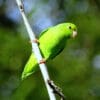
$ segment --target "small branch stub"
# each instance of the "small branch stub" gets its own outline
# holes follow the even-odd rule
[[[24,11],[23,6],[24,5],[19,5],[20,8],[22,12]]]

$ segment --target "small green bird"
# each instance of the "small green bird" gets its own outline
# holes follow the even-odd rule
[[[59,24],[55,26],[51,27],[47,29],[42,32],[41,33],[39,37],[39,47],[42,55],[46,62],[47,61],[50,59],[52,59],[58,55],[64,48],[66,44],[66,41],[70,38],[72,37],[73,39],[77,34],[77,29],[76,25],[75,25],[71,23],[63,23]],[[36,59],[34,54],[32,53],[26,65],[25,66],[24,70],[22,74],[22,79],[23,79],[35,72],[38,66],[38,63]]]

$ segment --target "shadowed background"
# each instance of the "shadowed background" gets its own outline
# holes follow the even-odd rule
[[[29,20],[30,25],[31,24],[32,28],[38,37],[39,34],[42,30],[54,25],[64,22],[72,22],[76,24],[78,28],[78,36],[74,40],[72,39],[68,41],[66,47],[63,52],[54,59],[47,63],[48,67],[48,69],[51,79],[54,80],[55,84],[56,84],[62,88],[63,92],[68,100],[100,100],[100,1],[98,0],[23,0],[24,2],[25,11]],[[31,45],[29,42],[29,38],[20,13],[15,1],[16,0],[0,0],[0,100],[49,100],[46,88],[45,87],[41,74],[40,70],[39,70],[35,73],[22,82],[20,80],[21,73],[27,60],[31,53]],[[57,97],[58,99],[59,100],[59,97]]]

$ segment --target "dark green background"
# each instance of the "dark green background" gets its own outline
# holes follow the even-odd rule
[[[76,24],[78,28],[78,36],[73,40],[74,39],[69,40],[63,52],[54,59],[51,61],[47,63],[49,73],[51,78],[55,83],[56,84],[61,87],[67,99],[65,100],[100,100],[100,1],[98,0],[24,0],[24,4],[25,10],[26,13],[33,30],[37,35],[38,36],[41,31],[46,28],[63,22],[72,22]],[[31,53],[31,45],[29,41],[28,35],[21,16],[17,6],[15,0],[0,0],[0,100],[49,100],[46,88],[43,80],[41,74],[40,70],[39,70],[25,80],[21,82],[20,79],[21,73],[28,58]],[[59,100],[59,97],[57,97],[58,99]]]

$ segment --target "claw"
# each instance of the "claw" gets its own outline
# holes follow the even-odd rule
[[[44,59],[40,60],[39,64],[47,63],[45,62],[47,61],[43,58]]]
[[[38,43],[39,45],[39,40],[37,39],[33,39],[35,40],[30,41],[30,43],[35,42],[33,43]]]

